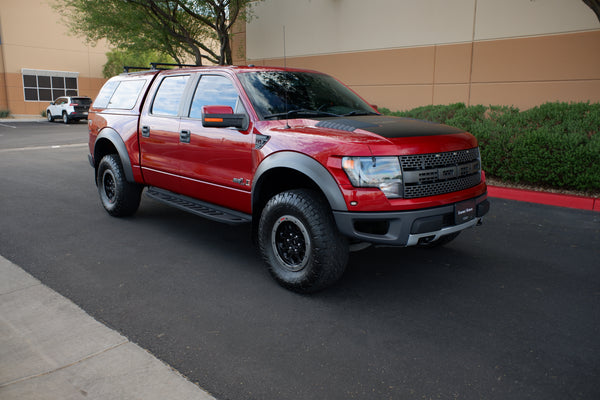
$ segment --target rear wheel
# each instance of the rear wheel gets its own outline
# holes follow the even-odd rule
[[[338,231],[326,201],[316,192],[304,189],[297,189],[275,195],[267,204],[263,210],[258,229],[259,249],[270,273],[277,282],[284,287],[300,293],[310,293],[326,288],[338,280],[344,273],[348,257],[348,245],[346,240]]]
[[[126,180],[120,160],[116,154],[111,154],[102,158],[98,167],[97,178],[98,190],[102,204],[108,213],[113,216],[120,217],[133,215],[137,210],[139,206],[141,194],[143,187],[137,184],[129,182]]]
[[[65,112],[63,112],[62,117],[64,124],[68,124],[70,120],[69,119],[68,114]]]

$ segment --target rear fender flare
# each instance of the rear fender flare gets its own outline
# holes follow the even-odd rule
[[[99,156],[98,143],[101,141],[108,140],[114,147],[116,149],[122,165],[125,176],[127,181],[133,183],[135,182],[133,173],[133,169],[130,160],[127,148],[121,136],[113,128],[104,128],[96,138],[94,146],[94,157],[96,168],[100,161]]]

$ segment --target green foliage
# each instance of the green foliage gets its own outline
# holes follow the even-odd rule
[[[123,72],[123,66],[145,67],[149,67],[151,62],[166,63],[174,63],[173,58],[168,55],[162,54],[156,50],[138,51],[132,51],[116,49],[110,52],[106,53],[107,61],[103,68],[103,77],[108,78],[117,75]]]
[[[10,111],[8,110],[0,110],[0,118],[6,118],[10,115]]]
[[[92,44],[103,38],[116,48],[139,52],[154,50],[167,54],[180,63],[191,58],[198,65],[202,65],[203,60],[218,64],[232,64],[230,37],[233,25],[238,18],[246,20],[251,12],[253,0],[103,0],[53,0],[55,10],[62,15],[64,21],[74,34],[85,38]]]
[[[380,110],[385,114],[429,120],[457,127],[470,132],[477,137],[481,150],[483,166],[488,176],[504,181],[560,189],[578,190],[593,193],[600,193],[600,104],[580,103],[547,103],[522,112],[513,107],[487,106],[478,105],[468,107],[461,103],[457,104],[421,107],[403,112],[392,112],[385,109]]]

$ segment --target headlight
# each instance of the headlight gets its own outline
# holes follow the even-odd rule
[[[397,198],[402,197],[402,173],[400,168],[399,159],[396,157],[344,157],[342,160],[342,166],[351,182],[354,187],[374,187],[378,188],[389,198]]]

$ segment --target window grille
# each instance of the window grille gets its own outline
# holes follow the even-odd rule
[[[79,73],[75,72],[55,71],[27,69],[22,69],[24,96],[25,101],[40,101],[49,102],[61,96],[78,96],[78,77]]]

